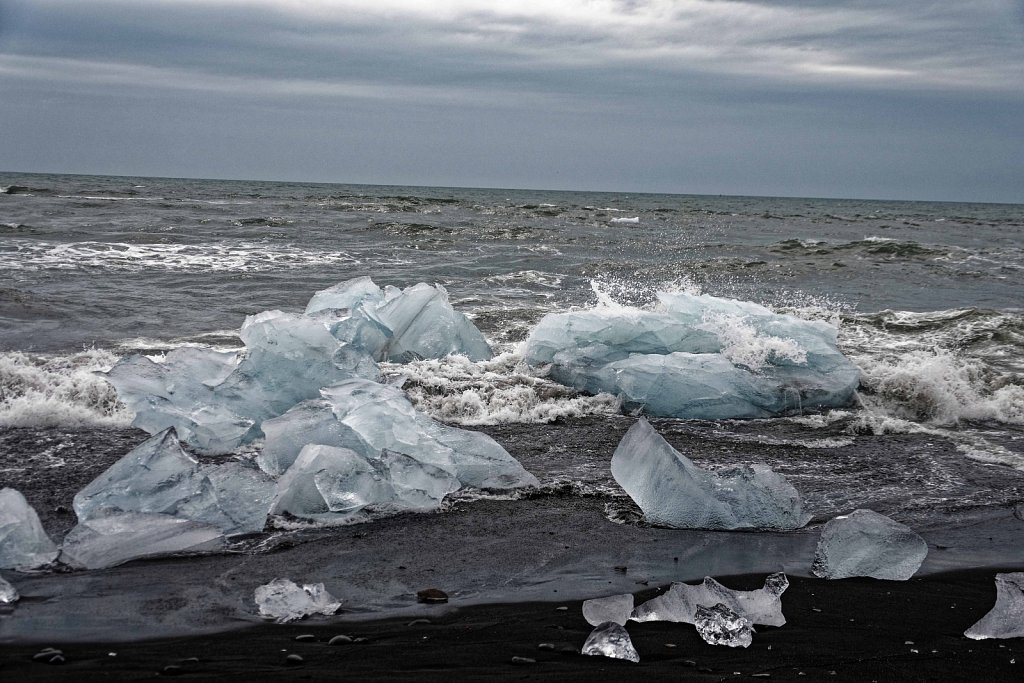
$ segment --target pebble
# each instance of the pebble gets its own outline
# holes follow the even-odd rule
[[[304,659],[300,655],[296,654],[289,654],[285,659],[286,665],[300,665],[304,663]]]
[[[64,664],[66,660],[61,654],[56,654],[46,662],[52,665],[57,665]]]
[[[685,660],[682,662],[684,666],[691,667],[696,667],[696,662],[693,660]]]
[[[674,643],[666,643],[663,645],[667,648],[675,648],[678,646]]]
[[[417,598],[419,602],[428,603],[447,603],[449,598],[448,594],[441,590],[436,588],[429,588],[418,591]]]
[[[366,637],[355,637],[357,638],[353,638],[352,642],[356,644],[365,643],[369,641],[370,640]]]
[[[569,608],[566,606],[560,606],[556,608],[556,611],[568,611]]]
[[[294,638],[294,641],[301,642],[315,642],[317,639],[314,634],[300,634]]]
[[[174,676],[181,675],[184,671],[182,667],[177,665],[167,665],[160,671],[160,675],[169,676]]]
[[[552,643],[541,643],[538,645],[538,649],[543,650],[554,651],[556,646]]]
[[[526,657],[514,656],[511,660],[513,664],[521,664],[519,665],[528,664],[535,664],[537,660],[530,658]]]
[[[771,674],[769,673],[764,672],[760,673],[757,673],[751,674],[751,677],[764,678],[770,678]]]
[[[432,623],[429,619],[421,618],[420,619],[416,619],[408,623],[407,626],[428,625]]]
[[[353,637],[346,635],[338,635],[333,637],[328,641],[328,645],[334,646],[353,643]]]
[[[49,663],[51,659],[57,656],[63,656],[63,651],[53,648],[45,648],[33,656],[32,660],[36,662],[45,662]]]

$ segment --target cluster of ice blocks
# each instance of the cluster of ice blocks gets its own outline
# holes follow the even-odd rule
[[[765,529],[788,530],[802,527],[811,517],[803,512],[801,498],[793,486],[765,465],[742,465],[726,468],[714,473],[701,469],[667,443],[643,417],[628,430],[615,450],[610,468],[615,479],[639,506],[648,522],[678,528],[713,529]]]
[[[525,342],[523,355],[531,365],[547,367],[550,378],[589,394],[608,392],[620,397],[626,410],[642,409],[648,415],[695,419],[761,418],[814,409],[849,405],[860,382],[860,370],[836,349],[837,329],[828,323],[777,314],[757,304],[702,295],[660,293],[657,311],[605,304],[589,310],[549,314],[542,319]]]

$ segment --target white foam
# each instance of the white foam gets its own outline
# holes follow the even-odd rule
[[[722,355],[735,365],[743,366],[755,371],[765,368],[773,361],[788,361],[792,363],[802,365],[807,363],[807,352],[793,339],[763,334],[746,322],[742,316],[725,314],[705,314],[702,323],[699,327],[716,335],[720,341]]]

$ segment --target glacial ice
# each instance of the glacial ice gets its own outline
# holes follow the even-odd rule
[[[593,626],[597,626],[605,622],[613,622],[624,626],[631,616],[634,606],[634,595],[628,594],[616,595],[603,598],[590,599],[583,602],[582,611],[584,618]]]
[[[2,488],[0,492],[0,568],[24,570],[33,569],[51,563],[57,556],[58,550],[44,530],[37,514],[20,492],[11,488]]]
[[[977,622],[965,631],[964,635],[975,640],[994,638],[1013,638],[1024,637],[1024,572],[995,574],[995,583],[997,595],[994,607]]]
[[[76,494],[72,505],[81,523],[111,512],[155,513],[211,525],[228,535],[262,531],[273,498],[274,484],[265,474],[236,462],[202,465],[181,448],[172,427],[142,442]]]
[[[2,577],[0,577],[0,604],[12,604],[20,599],[20,596],[14,586],[8,582]]]
[[[633,425],[620,442],[612,457],[611,470],[615,479],[639,506],[649,522],[677,528],[710,529],[765,529],[788,530],[799,528],[811,518],[803,513],[800,494],[782,477],[765,465],[742,465],[724,468],[715,473],[700,469],[666,442],[642,417]]]
[[[928,551],[926,542],[908,527],[874,511],[866,509],[858,509],[847,515],[837,517],[825,524],[818,542],[811,572],[820,578],[833,579],[862,576],[888,580],[905,580],[910,579],[924,561]]]
[[[847,406],[860,382],[860,370],[837,350],[835,328],[822,321],[810,321],[775,313],[757,304],[707,296],[659,293],[659,309],[654,311],[606,304],[589,310],[549,314],[533,329],[522,350],[529,364],[547,367],[550,378],[587,393],[606,392],[621,396],[626,410],[642,409],[648,415],[706,419],[767,417],[810,409]]]
[[[782,612],[781,594],[790,586],[785,574],[780,572],[768,575],[762,588],[750,591],[731,590],[711,577],[705,577],[701,584],[694,585],[678,582],[673,583],[668,591],[636,607],[629,618],[635,621],[664,621],[694,623],[698,608],[721,604],[755,624],[782,626],[787,622]]]
[[[199,522],[151,512],[120,512],[104,508],[97,516],[82,521],[71,530],[65,538],[61,550],[61,561],[75,568],[96,569],[111,567],[136,559],[177,554],[214,552],[224,549],[224,537],[221,531],[213,526]]]
[[[332,615],[341,607],[341,602],[326,591],[323,583],[299,585],[288,579],[280,578],[255,588],[254,598],[260,615],[273,618],[279,623],[284,623],[315,614]]]
[[[626,660],[637,663],[641,660],[624,626],[614,622],[610,621],[599,624],[591,633],[586,640],[581,651],[583,655],[594,655]]]
[[[694,621],[696,629],[703,640],[711,645],[723,645],[731,647],[748,647],[751,643],[754,630],[751,621],[745,617],[738,614],[723,603],[719,603],[711,607],[697,606]]]

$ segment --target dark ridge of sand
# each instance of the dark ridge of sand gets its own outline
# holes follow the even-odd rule
[[[42,646],[7,646],[0,649],[0,680],[143,680],[170,676],[196,680],[328,680],[385,681],[498,680],[606,681],[650,679],[715,681],[757,678],[791,681],[1020,681],[1024,673],[1024,639],[973,641],[961,634],[995,604],[994,570],[969,570],[895,582],[861,579],[831,581],[794,577],[782,600],[788,623],[781,627],[760,627],[748,649],[705,645],[691,625],[659,622],[626,625],[642,661],[638,664],[578,654],[591,628],[583,619],[580,601],[486,605],[445,610],[439,606],[427,623],[408,618],[353,622],[319,619],[285,625],[269,624],[221,634],[117,644],[49,644],[63,651],[66,662],[56,665],[31,661]],[[763,574],[723,578],[727,587],[748,589],[761,585]],[[340,634],[366,641],[332,646],[326,642]],[[638,603],[658,593],[654,589],[637,593]],[[300,655],[302,663],[287,664],[288,654]],[[305,633],[315,637],[310,643],[294,640]],[[539,649],[541,643],[551,644],[555,649]]]

